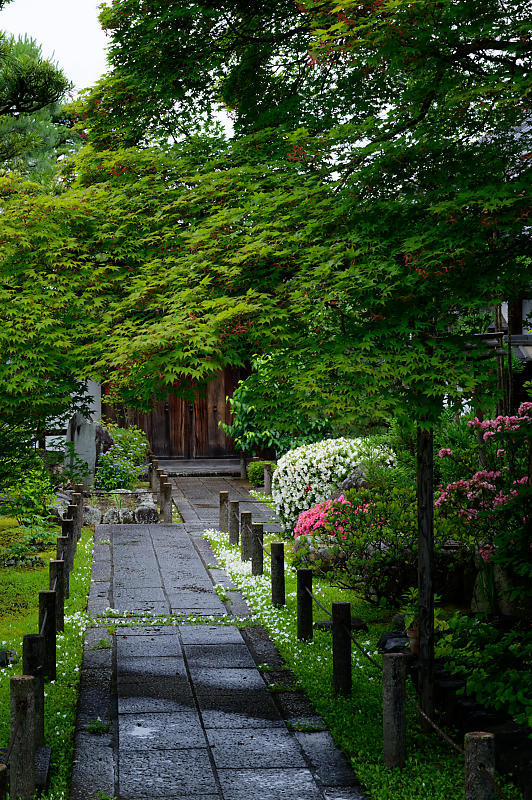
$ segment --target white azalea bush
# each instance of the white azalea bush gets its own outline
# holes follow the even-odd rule
[[[393,465],[393,454],[381,445],[373,444],[370,439],[354,438],[339,438],[326,440],[302,446],[288,452],[280,459],[272,480],[272,494],[277,513],[286,533],[291,533],[295,527],[300,513],[329,498],[337,489],[340,483],[351,474],[357,466],[363,469],[371,464]]]

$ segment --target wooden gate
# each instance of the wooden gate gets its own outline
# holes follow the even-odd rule
[[[226,397],[231,397],[239,380],[246,376],[243,370],[226,368],[218,377],[209,383],[204,396],[198,394],[193,402],[184,400],[170,393],[165,401],[156,403],[152,411],[146,414],[129,409],[127,415],[128,420],[146,432],[153,452],[158,457],[191,459],[225,457],[236,455],[233,443],[218,425],[219,421],[230,423],[231,417]],[[119,421],[119,416],[113,408],[104,404],[103,413],[105,418]]]

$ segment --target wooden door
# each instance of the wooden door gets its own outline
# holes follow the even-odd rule
[[[239,380],[245,376],[242,370],[227,368],[210,382],[203,394],[198,394],[193,401],[188,401],[171,394],[162,402],[155,404],[152,411],[146,414],[129,410],[127,415],[130,421],[146,432],[153,452],[159,457],[188,459],[225,457],[235,455],[234,444],[218,425],[219,421],[228,423],[232,420],[226,397],[231,397]],[[116,411],[106,405],[103,412],[105,417],[118,421]]]

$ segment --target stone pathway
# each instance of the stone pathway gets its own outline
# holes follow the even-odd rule
[[[265,676],[288,675],[276,650],[261,628],[202,623],[153,626],[139,620],[127,627],[110,628],[113,619],[87,631],[82,671],[71,800],[91,800],[99,795],[120,800],[250,800],[363,800],[350,767],[304,696],[289,692],[284,704],[270,692],[256,664],[266,662],[276,671]],[[271,510],[255,504],[236,479],[188,477],[176,479],[174,495],[185,522],[173,525],[101,525],[96,528],[92,584],[88,609],[96,616],[110,607],[122,612],[224,617],[250,615],[245,602],[218,565],[207,541],[200,536],[203,529],[217,524],[219,490],[230,490],[230,498],[249,502],[255,519],[270,520]],[[304,720],[311,724],[312,732],[294,733],[286,725]],[[224,604],[212,584],[221,584],[234,603]],[[87,731],[99,719],[100,736]]]

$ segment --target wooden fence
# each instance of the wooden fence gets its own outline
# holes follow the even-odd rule
[[[44,727],[45,712],[44,695],[45,682],[56,680],[56,632],[64,630],[64,600],[69,597],[70,574],[74,566],[74,559],[81,532],[83,517],[83,488],[81,484],[77,484],[62,524],[61,536],[57,539],[56,559],[49,561],[49,589],[39,592],[39,632],[23,636],[22,675],[12,676],[10,682],[11,737],[7,752],[0,764],[0,800],[5,800],[8,789],[10,797],[19,800],[32,800],[37,788],[43,789],[47,779],[50,749],[45,746]]]

